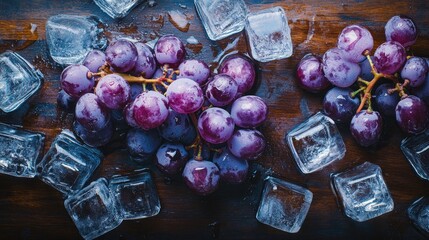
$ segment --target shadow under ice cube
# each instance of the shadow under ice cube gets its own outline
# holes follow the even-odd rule
[[[429,131],[426,131],[418,135],[414,135],[406,138],[402,140],[401,145],[401,149],[407,159],[415,171],[420,177],[424,179],[429,180]]]
[[[428,235],[429,235],[429,197],[422,197],[417,200],[409,206],[408,211],[408,216],[415,226]]]

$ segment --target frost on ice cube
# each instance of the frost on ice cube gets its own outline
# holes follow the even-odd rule
[[[65,200],[64,204],[67,211],[71,217],[83,238],[88,239],[93,239],[119,226],[122,221],[119,214],[114,198],[108,188],[106,179],[100,178],[81,190],[70,196]]]
[[[0,55],[0,110],[6,113],[14,111],[20,107],[24,103],[39,90],[42,84],[42,80],[43,76],[41,72],[37,70],[28,62],[18,54],[14,52],[6,51]]]
[[[55,139],[51,145],[51,147],[42,160],[37,166],[37,170],[42,181],[44,182],[65,194],[69,194],[82,188],[86,182],[100,163],[102,158],[101,152],[95,148],[91,148],[78,142],[70,131],[64,129]]]
[[[194,0],[195,6],[204,27],[208,36],[212,40],[219,40],[231,35],[239,32],[243,30],[244,26],[245,19],[247,15],[248,11],[246,4],[243,0]]]
[[[101,9],[103,11],[107,14],[112,18],[122,18],[129,14],[131,10],[141,3],[145,1],[143,0],[94,0],[94,1]]]
[[[429,197],[422,197],[417,200],[409,206],[408,211],[408,215],[410,219],[416,227],[427,234],[429,234]]]
[[[246,19],[245,26],[245,30],[252,57],[259,62],[266,62],[274,60],[286,58],[291,56],[293,49],[290,30],[284,10],[280,7],[276,7],[267,9],[249,14]]]
[[[50,54],[53,60],[62,65],[67,65],[79,63],[85,58],[89,51],[96,49],[101,49],[106,46],[107,42],[103,34],[103,29],[98,26],[102,23],[94,16],[87,16],[67,15],[59,14],[61,15],[56,15],[49,18],[46,24],[46,38]]]
[[[425,132],[418,135],[411,136],[406,138],[402,140],[401,145],[401,149],[407,159],[418,175],[419,176],[424,179],[429,180],[429,130]]]
[[[342,159],[344,156],[346,151],[344,142],[333,120],[319,112],[293,128],[287,135],[287,141],[297,164],[301,171],[306,174],[316,171],[326,166],[334,161]]]
[[[125,219],[135,219],[151,217],[156,215],[159,213],[161,208],[158,194],[149,172],[143,172],[137,174],[113,177],[110,181],[109,187],[114,196],[122,216]]]
[[[343,203],[344,210],[346,215],[354,220],[361,222],[371,219],[386,213],[392,211],[394,207],[393,201],[382,176],[381,168],[377,165],[367,162],[366,162],[350,170],[340,173],[335,174],[332,176],[333,186],[337,195]]]
[[[40,156],[44,145],[44,134],[32,132],[8,125],[0,123],[0,173],[1,173],[18,177],[24,177],[31,178],[36,175],[36,163]]]
[[[256,217],[258,221],[277,229],[291,233],[295,233],[299,231],[311,205],[313,195],[309,190],[288,182],[272,177],[268,177],[265,181],[265,185],[263,190],[262,197]]]

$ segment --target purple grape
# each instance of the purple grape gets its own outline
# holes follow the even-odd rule
[[[190,160],[185,166],[184,170],[182,174],[186,184],[191,190],[200,195],[205,196],[210,194],[214,192],[218,188],[220,176],[219,170],[217,166],[212,162],[203,160],[204,161]]]
[[[76,104],[76,100],[65,92],[64,90],[60,90],[58,94],[57,99],[58,106],[60,106],[60,108],[68,112],[73,112]]]
[[[186,135],[192,130],[189,129],[193,128],[192,124],[189,118],[186,114],[182,114],[178,113],[171,109],[169,109],[168,117],[167,118],[162,124],[159,128],[160,135],[165,139],[168,141],[173,142],[180,142],[185,139],[186,139]]]
[[[322,91],[326,89],[331,85],[324,75],[322,63],[321,59],[317,56],[312,54],[306,54],[301,60],[297,68],[297,82],[299,86],[308,91],[316,93]]]
[[[137,51],[137,58],[136,63],[134,67],[131,71],[130,74],[136,76],[142,76],[146,78],[151,78],[155,72],[157,68],[157,64],[153,52],[151,48],[145,44],[140,42],[134,43],[135,46]]]
[[[359,145],[366,147],[376,144],[379,140],[382,132],[382,119],[380,114],[376,111],[372,111],[362,110],[354,116],[351,121],[350,128],[351,133],[354,138]]]
[[[400,70],[403,66],[406,61],[406,52],[403,46],[396,42],[389,41],[380,45],[376,50],[374,54],[374,64],[378,72],[386,74],[393,74]]]
[[[348,61],[343,58],[344,51],[337,48],[332,48],[327,51],[324,55],[322,61],[323,69],[325,76],[328,80],[330,82],[335,86],[345,88],[351,86],[357,79],[361,71],[360,67],[357,63],[353,63]]]
[[[229,104],[236,98],[237,94],[238,88],[237,84],[233,78],[228,75],[224,74],[220,74],[213,77],[214,78],[207,84],[206,93],[207,100],[215,106],[221,107]]]
[[[385,24],[385,35],[387,41],[395,41],[399,43],[406,48],[414,44],[416,41],[418,33],[416,26],[412,19],[405,16],[394,16]]]
[[[156,165],[160,171],[167,175],[175,175],[181,172],[187,161],[189,157],[188,153],[185,148],[182,144],[168,143],[164,143],[166,144],[161,145],[156,154]]]
[[[425,130],[427,126],[428,122],[428,111],[426,106],[424,102],[419,98],[415,96],[411,95],[402,99],[398,104],[395,109],[396,115],[396,120],[401,129],[406,133],[417,134]]]
[[[221,153],[216,153],[213,158],[213,162],[218,166],[220,173],[220,177],[222,181],[227,182],[233,184],[238,184],[242,183],[246,180],[249,168],[248,161],[243,159],[238,158],[231,154],[228,149],[223,149]]]
[[[123,73],[127,72],[133,69],[136,63],[138,55],[137,50],[133,43],[127,40],[123,39],[119,39],[108,46],[105,52],[106,56],[106,61],[116,72]]]
[[[201,114],[198,120],[198,130],[202,138],[208,142],[214,144],[219,144],[228,141],[232,135],[234,131],[235,126],[234,121],[229,113],[223,109],[218,107],[214,107],[206,110]]]
[[[142,93],[143,92],[143,88],[142,84],[138,83],[131,83],[130,86],[130,100],[134,101],[136,97]]]
[[[134,101],[126,105],[124,109],[124,115],[126,123],[130,126],[134,128],[140,128],[140,127],[137,123],[134,118],[134,113],[133,109],[134,105]]]
[[[361,78],[367,81],[371,81],[374,77],[373,72],[372,74],[372,69],[368,60],[369,59],[365,59],[365,60],[359,63],[360,68],[361,66],[361,71],[360,76]],[[371,60],[374,61],[374,57],[372,56],[371,55]]]
[[[110,120],[110,115],[108,110],[94,93],[87,93],[82,96],[77,102],[75,109],[75,113],[76,119],[81,125],[87,129],[92,131],[96,131],[101,129],[105,127]]]
[[[196,82],[190,79],[184,78],[179,78],[170,84],[166,92],[166,95],[170,104],[170,107],[175,111],[179,113],[187,114],[192,113],[198,110],[202,107],[204,100],[202,89],[200,87]]]
[[[349,124],[351,119],[355,114],[359,106],[360,102],[359,97],[352,98],[351,95],[352,89],[348,88],[342,88],[334,87],[326,93],[323,102],[323,109],[325,114],[331,118],[337,123]]]
[[[159,92],[151,91],[147,91],[139,95],[135,100],[133,104],[133,108],[132,108],[134,119],[138,126],[146,130],[155,128],[159,126],[167,119],[168,115],[168,101],[166,97]]]
[[[416,96],[423,100],[428,106],[429,104],[429,74],[428,74],[422,86],[415,88],[411,88],[411,93]]]
[[[188,78],[195,81],[196,82],[200,85],[201,85],[205,84],[210,74],[210,69],[206,63],[202,61],[198,60],[186,60],[180,64],[178,68],[179,72],[180,72],[178,77],[181,78]]]
[[[182,143],[186,146],[188,146],[192,144],[195,140],[197,136],[197,131],[195,127],[193,126],[191,126],[188,130],[186,134],[184,135],[180,141]]]
[[[90,72],[88,68],[82,65],[70,65],[63,70],[61,74],[60,79],[61,88],[69,95],[76,99],[87,93],[91,92],[94,86],[94,79],[88,77],[89,73]]]
[[[235,131],[231,138],[228,141],[228,148],[233,155],[239,158],[250,160],[253,160],[259,157],[263,152],[265,148],[266,144],[265,139],[261,132],[256,130],[248,129],[240,129]]]
[[[245,128],[252,128],[257,127],[263,123],[267,119],[268,113],[268,108],[263,99],[257,96],[251,95],[241,97],[234,101],[231,108],[231,116],[237,126]]]
[[[104,103],[108,108],[113,109],[121,109],[126,105],[130,98],[130,87],[128,83],[120,76],[116,74],[109,74],[109,75],[102,77],[98,83],[95,89],[95,94],[99,97],[100,101]]]
[[[393,89],[395,85],[388,83],[387,83],[380,85],[375,91],[375,103],[377,107],[377,110],[381,112],[382,115],[391,117],[395,116],[395,110],[396,106],[400,100],[399,94],[396,92],[394,92],[390,94],[388,93],[389,89]]]
[[[337,48],[344,50],[344,56],[343,54],[344,59],[354,63],[359,63],[365,59],[365,54],[364,56],[365,51],[371,51],[374,45],[374,41],[372,36],[370,32],[365,28],[361,26],[357,25],[350,25],[343,29],[341,33],[338,38]]]
[[[100,67],[104,65],[106,61],[106,57],[105,53],[99,50],[93,50],[89,52],[83,61],[83,63],[82,64],[88,68],[91,72],[95,73],[99,71]]]
[[[111,121],[110,121],[101,129],[94,131],[88,130],[78,122],[76,120],[73,124],[73,128],[74,132],[78,138],[79,138],[87,145],[93,147],[100,147],[106,145],[111,139],[113,135],[114,131],[113,125]]]
[[[236,82],[238,86],[238,95],[242,95],[248,91],[253,87],[255,80],[256,76],[255,67],[251,59],[243,55],[237,54],[233,54],[225,58],[221,63],[219,69],[219,73],[224,73],[232,77]]]
[[[186,53],[185,47],[183,43],[182,43],[180,39],[172,35],[165,35],[158,39],[158,40],[154,47],[156,59],[160,65],[168,64],[170,67],[174,68],[178,67],[180,63],[184,60]]]
[[[140,161],[145,161],[150,159],[154,155],[161,144],[162,140],[157,131],[153,129],[148,131],[132,128],[128,133],[126,139],[127,148],[130,154],[135,160]]]
[[[407,60],[401,72],[401,76],[404,80],[407,79],[410,81],[410,86],[413,87],[418,87],[424,84],[429,69],[428,65],[424,59],[420,57],[411,57],[411,58]]]

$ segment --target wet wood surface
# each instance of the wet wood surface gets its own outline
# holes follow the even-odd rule
[[[292,32],[294,55],[288,59],[258,65],[259,84],[254,93],[265,99],[270,109],[269,119],[261,128],[269,143],[264,156],[252,164],[252,169],[247,182],[240,186],[222,185],[215,194],[204,198],[196,196],[188,190],[181,179],[166,181],[160,173],[151,166],[163,209],[158,216],[141,220],[125,221],[117,228],[100,238],[105,239],[341,239],[424,239],[407,218],[406,210],[414,200],[429,193],[429,184],[417,176],[399,149],[401,139],[405,137],[394,124],[386,124],[382,142],[377,149],[363,149],[355,143],[347,129],[340,129],[347,148],[345,158],[317,172],[305,175],[300,173],[284,140],[285,133],[302,120],[321,109],[323,94],[309,94],[297,87],[294,76],[296,65],[303,55],[310,52],[321,54],[335,45],[338,34],[347,25],[360,24],[368,28],[374,36],[376,47],[384,41],[384,25],[392,15],[404,14],[412,17],[420,30],[420,36],[411,51],[416,55],[429,57],[429,6],[426,0],[402,1],[319,1],[313,0],[301,1],[245,0],[251,10],[263,9],[273,6],[282,6],[286,11]],[[28,112],[21,122],[15,118],[2,118],[4,122],[18,123],[29,129],[46,133],[45,152],[55,136],[64,128],[70,128],[74,117],[60,110],[56,105],[56,98],[59,88],[59,76],[62,70],[49,56],[45,38],[45,22],[51,15],[62,14],[97,15],[107,26],[110,39],[123,35],[147,41],[164,34],[175,34],[185,42],[188,37],[193,36],[201,43],[197,45],[187,45],[188,58],[202,59],[215,68],[218,60],[223,54],[235,51],[246,53],[247,47],[244,34],[237,34],[217,42],[208,40],[191,0],[176,1],[158,0],[155,7],[140,5],[122,20],[112,20],[90,0],[51,1],[47,0],[0,0],[0,53],[10,49],[16,51],[42,71],[45,76],[43,88],[30,103]],[[23,179],[0,175],[0,239],[80,239],[77,229],[64,208],[61,194],[37,179]],[[329,175],[357,165],[367,160],[381,166],[385,180],[394,200],[395,207],[392,212],[363,223],[355,222],[344,215],[331,189]],[[273,175],[305,187],[314,193],[313,202],[301,230],[295,234],[284,233],[259,223],[255,217],[260,197],[263,177]],[[107,156],[93,178],[111,175],[141,167],[131,161],[120,143],[105,150]],[[171,10],[177,10],[186,14],[190,20],[190,26],[187,32],[180,31],[170,22],[167,13]],[[31,24],[37,24],[36,32],[31,32]]]

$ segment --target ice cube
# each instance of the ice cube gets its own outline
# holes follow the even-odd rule
[[[285,12],[282,7],[275,7],[249,14],[246,19],[245,24],[245,30],[252,57],[259,62],[266,62],[286,58],[292,55],[293,48],[290,30]]]
[[[95,148],[91,148],[78,142],[70,131],[64,130],[58,135],[52,143],[50,148],[42,160],[37,166],[37,170],[42,181],[53,187],[63,193],[69,194],[82,188],[86,182],[100,163],[103,156],[100,151]]]
[[[219,40],[231,35],[239,32],[243,30],[244,26],[245,19],[248,13],[247,6],[243,0],[193,0],[197,11],[208,36],[212,40]]]
[[[102,49],[106,46],[107,41],[104,35],[104,30],[100,27],[101,23],[95,16],[82,16],[59,14],[61,15],[56,15],[49,18],[46,24],[46,38],[50,54],[53,60],[60,64],[66,65],[80,63],[85,58],[89,51],[96,49]]]
[[[112,18],[122,18],[129,14],[131,10],[141,3],[145,1],[143,0],[94,0],[94,1],[101,9],[103,11],[107,14]]]
[[[308,190],[297,185],[272,177],[268,177],[265,181],[265,185],[263,190],[262,197],[256,217],[258,221],[277,229],[291,233],[295,233],[299,231],[311,205],[313,193]]]
[[[70,196],[65,200],[64,204],[67,211],[71,217],[83,238],[88,239],[93,239],[119,226],[122,221],[114,198],[108,188],[106,179],[100,178],[81,190]]]
[[[429,235],[429,197],[421,197],[409,206],[408,211],[408,215],[414,225],[424,232],[428,233]]]
[[[332,178],[334,190],[339,198],[342,202],[344,209],[346,215],[354,220],[361,222],[371,219],[386,213],[392,211],[394,207],[394,203],[389,192],[382,176],[381,168],[377,165],[367,162],[362,164],[344,172],[332,175]]]
[[[114,177],[110,180],[109,187],[115,198],[123,219],[135,219],[151,217],[157,215],[160,211],[160,201],[156,189],[149,172],[143,172],[141,173]]]
[[[346,151],[345,145],[341,136],[333,120],[326,116],[320,112],[318,112],[300,124],[294,127],[287,135],[287,141],[297,164],[301,171],[306,174],[316,171],[335,161],[343,158]]]
[[[0,173],[6,174],[19,177],[33,178],[36,174],[36,163],[42,152],[44,144],[44,134],[28,131],[23,129],[0,123]]]
[[[6,51],[0,55],[0,107],[1,111],[8,113],[16,110],[40,89],[42,82],[43,74],[37,70],[28,62],[18,54],[14,52]]]
[[[401,149],[407,159],[418,175],[419,176],[424,179],[429,180],[429,130],[417,135],[411,136],[406,138],[402,140],[401,145]]]

